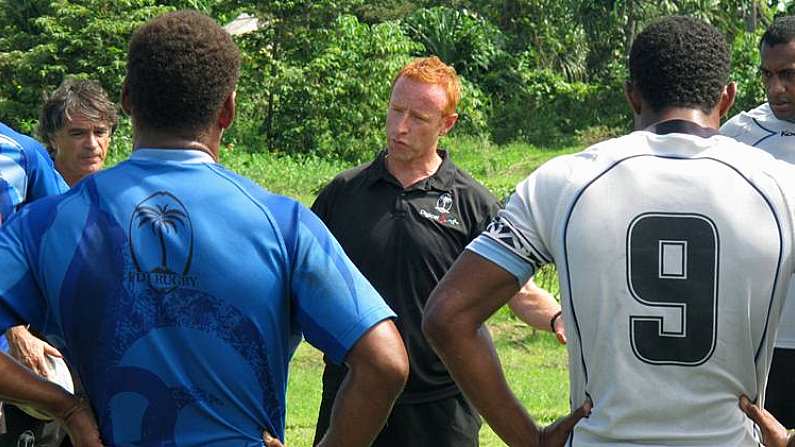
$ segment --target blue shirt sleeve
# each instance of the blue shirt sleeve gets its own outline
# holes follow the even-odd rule
[[[46,312],[46,307],[42,293],[35,280],[34,273],[31,266],[32,262],[26,249],[26,239],[30,239],[29,224],[26,219],[29,214],[27,209],[14,215],[5,223],[0,231],[0,263],[3,267],[0,271],[0,333],[4,333],[9,327],[22,324],[30,324],[34,327],[44,330],[43,326]]]
[[[30,163],[28,170],[29,181],[26,202],[28,202],[52,195],[57,195],[67,191],[69,188],[63,178],[54,167],[52,161],[44,148],[40,146],[36,148],[28,148],[28,156]]]
[[[319,219],[303,206],[299,206],[297,214],[297,224],[294,228],[293,267],[291,286],[297,309],[298,321],[307,341],[325,353],[332,362],[341,363],[351,348],[364,333],[382,320],[395,317],[394,313],[383,300],[378,293],[353,264],[338,243]]]
[[[531,264],[523,260],[514,253],[487,236],[480,235],[465,248],[481,256],[502,268],[510,273],[517,279],[517,283],[521,286],[525,284],[535,273],[535,267]]]

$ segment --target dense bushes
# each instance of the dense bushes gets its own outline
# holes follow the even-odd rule
[[[756,33],[745,33],[737,35],[733,42],[732,53],[732,78],[737,84],[738,93],[733,107],[729,115],[731,116],[742,111],[751,109],[765,101],[765,95],[759,71],[760,60],[759,45],[763,30],[759,29]]]
[[[625,129],[628,122],[626,108],[620,83],[603,85],[594,83],[568,82],[560,75],[549,70],[520,68],[518,81],[510,96],[505,97],[504,101],[495,110],[491,125],[495,142],[500,143],[516,140],[531,142],[537,145],[558,147],[574,143],[577,135],[596,127]]]
[[[255,13],[261,22],[260,30],[238,38],[244,60],[238,94],[238,121],[226,136],[227,144],[247,149],[336,156],[351,160],[366,158],[383,145],[384,119],[392,78],[402,64],[414,56],[437,54],[462,75],[464,88],[456,134],[479,135],[500,143],[519,140],[541,145],[588,143],[627,130],[632,123],[623,100],[624,58],[632,38],[644,23],[664,13],[694,13],[717,24],[733,40],[734,76],[740,88],[734,112],[752,107],[765,100],[758,74],[758,40],[762,29],[777,11],[776,1],[749,3],[737,0],[716,0],[717,7],[705,10],[697,0],[597,2],[586,0],[370,0],[285,0],[251,3],[238,0],[121,0],[113,3],[97,0],[19,0],[0,4],[0,119],[28,133],[33,129],[42,93],[53,89],[66,76],[97,78],[113,96],[118,94],[122,80],[127,41],[133,29],[148,18],[167,10],[182,7],[198,8],[224,22],[242,12]],[[744,32],[750,22],[758,24],[756,33]]]
[[[240,96],[244,98],[234,136],[244,141],[246,146],[257,148],[267,147],[288,152],[313,152],[337,155],[350,159],[364,156],[383,145],[383,123],[392,77],[410,57],[410,52],[419,47],[403,34],[395,23],[388,22],[372,26],[360,23],[354,16],[340,16],[329,29],[319,32],[316,50],[305,60],[274,60],[267,51],[256,50],[257,40],[249,41],[243,47],[250,50],[246,63],[247,69],[240,84]]]
[[[117,96],[124,71],[124,64],[128,37],[139,24],[151,17],[168,9],[146,0],[127,0],[118,2],[49,0],[22,0],[11,2],[0,2],[0,102],[0,119],[26,132],[32,131],[43,94],[56,88],[66,75],[97,79],[113,96]]]

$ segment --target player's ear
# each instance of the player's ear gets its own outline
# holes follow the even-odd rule
[[[725,116],[731,108],[734,103],[736,97],[737,89],[735,81],[730,83],[724,87],[718,104],[719,109],[719,113],[721,118]]]
[[[443,118],[442,128],[440,132],[440,136],[445,136],[454,126],[457,121],[458,117],[458,113],[451,113]]]
[[[639,92],[634,86],[631,81],[628,80],[624,82],[624,91],[625,97],[630,107],[635,115],[640,115],[642,108],[642,100]]]
[[[236,90],[233,90],[223,103],[219,115],[218,120],[218,124],[221,129],[226,129],[230,127],[234,119],[236,111]]]

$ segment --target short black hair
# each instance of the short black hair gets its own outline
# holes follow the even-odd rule
[[[161,130],[175,130],[197,132],[207,128],[217,116],[223,102],[234,90],[239,76],[240,62],[239,50],[228,33],[209,17],[196,11],[183,10],[162,15],[146,23],[134,33],[129,42],[127,65],[127,86],[133,117],[146,127]]]
[[[760,41],[760,48],[765,45],[772,47],[779,44],[786,44],[795,40],[795,16],[789,15],[791,16],[782,16],[775,19],[771,25],[767,28]]]
[[[698,19],[682,16],[668,16],[651,23],[634,40],[629,56],[630,80],[655,113],[667,107],[696,108],[708,113],[717,106],[722,92],[729,80],[731,57],[725,37],[714,27]]]

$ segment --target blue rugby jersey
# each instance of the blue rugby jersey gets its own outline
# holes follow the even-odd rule
[[[349,260],[325,227],[311,212],[293,200],[270,193],[213,162],[209,156],[199,151],[140,149],[125,162],[87,178],[63,196],[37,202],[10,219],[0,237],[0,329],[27,321],[50,337],[78,371],[97,416],[105,445],[260,445],[263,428],[283,439],[288,362],[302,335],[337,363],[369,328],[394,314]]]
[[[44,148],[38,141],[17,132],[0,121],[0,225],[22,206],[40,198],[59,194],[68,190],[68,186],[60,175],[55,169],[52,161]],[[0,350],[7,351],[8,347],[5,335],[0,335]]]
[[[46,196],[56,195],[66,191],[68,187],[59,173],[54,169],[52,161],[40,143],[33,139],[17,132],[0,122],[0,223],[7,219],[22,205]]]

